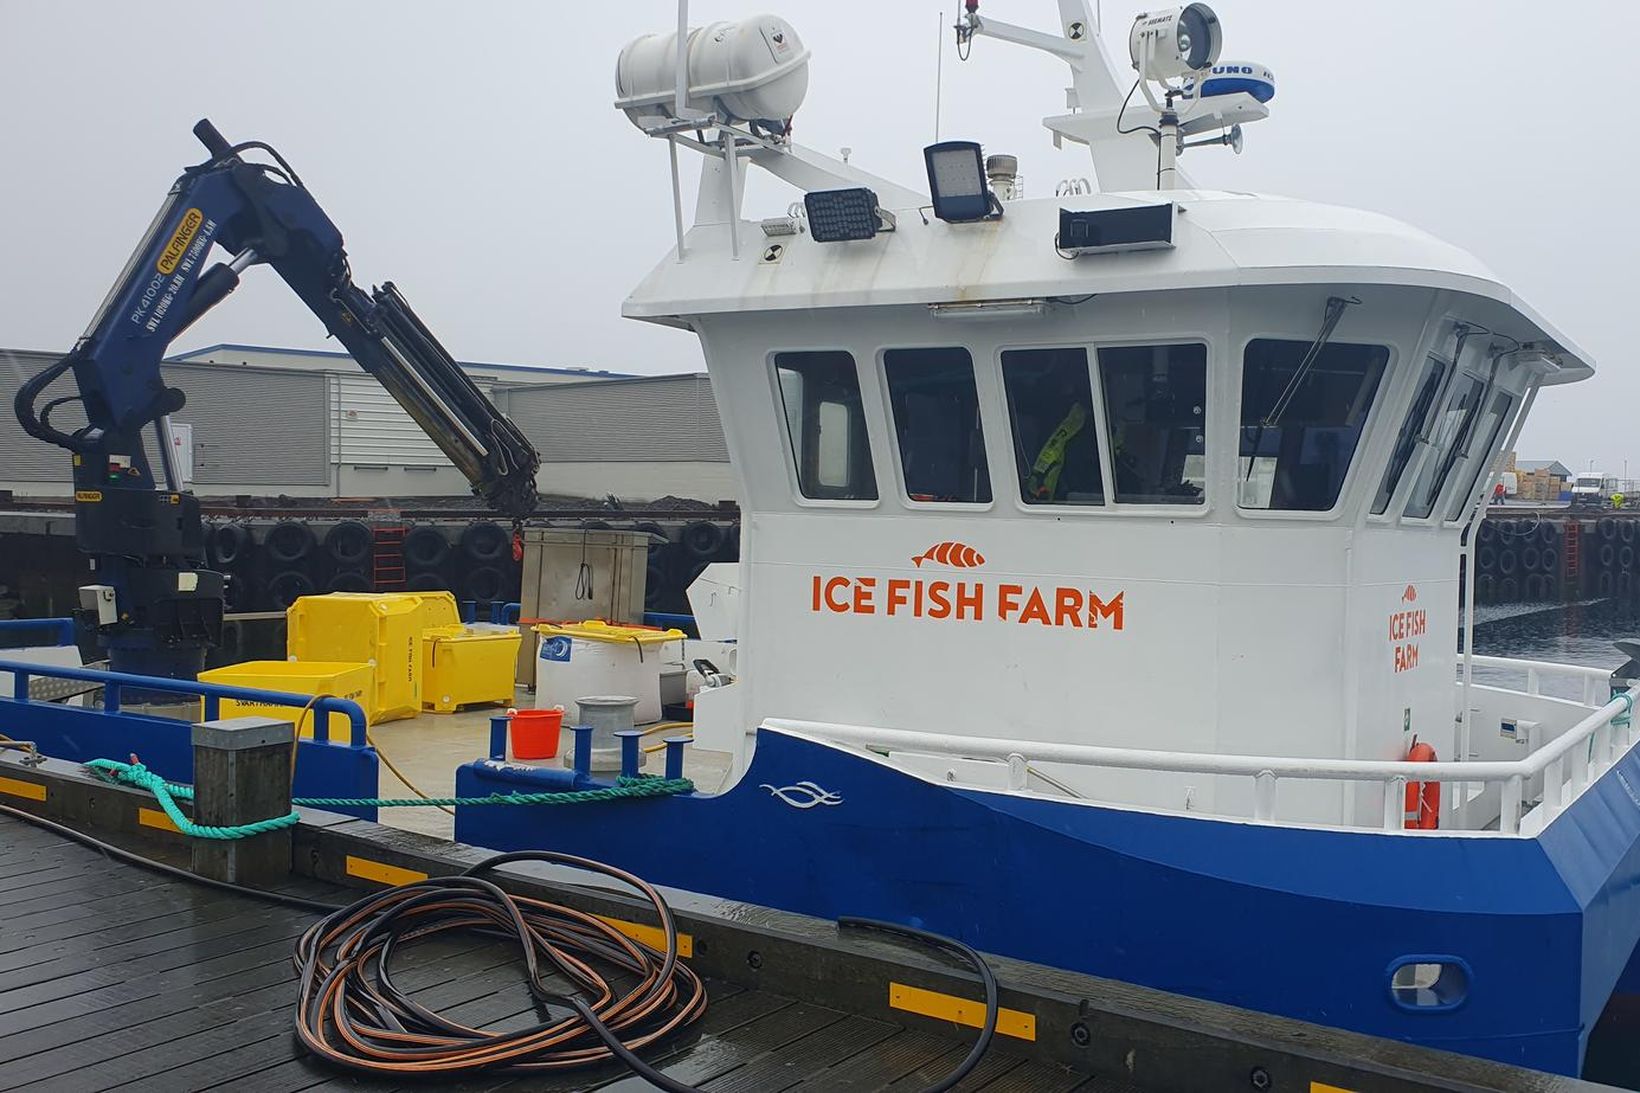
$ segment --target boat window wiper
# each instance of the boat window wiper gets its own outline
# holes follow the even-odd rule
[[[1328,343],[1347,306],[1360,305],[1362,301],[1357,297],[1345,298],[1333,296],[1328,298],[1321,329],[1290,380],[1266,416],[1260,423],[1260,429],[1276,427],[1300,386]]]
[[[1246,478],[1250,481],[1265,431],[1278,426],[1282,416],[1328,343],[1346,307],[1359,305],[1363,302],[1357,297],[1346,298],[1333,296],[1327,299],[1322,325],[1316,337],[1295,370],[1294,374],[1266,415],[1260,420],[1251,445]]]

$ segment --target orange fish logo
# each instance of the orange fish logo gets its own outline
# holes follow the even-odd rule
[[[912,559],[914,565],[920,567],[925,560],[962,569],[977,567],[984,564],[985,558],[973,548],[962,543],[947,541],[935,544],[922,554]]]
[[[1417,603],[1418,595],[1416,588],[1409,584],[1404,591],[1401,597],[1402,601],[1408,603]]]

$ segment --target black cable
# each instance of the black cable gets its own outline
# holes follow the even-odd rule
[[[1124,99],[1116,120],[1116,127],[1118,134],[1125,135],[1143,131],[1154,133],[1160,140],[1162,133],[1157,127],[1142,125],[1129,129],[1122,129],[1122,120],[1134,94],[1144,77],[1140,76],[1133,83]]]
[[[979,1036],[967,1055],[950,1075],[926,1089],[921,1093],[946,1093],[970,1074],[989,1049],[994,1036],[999,1010],[998,986],[994,972],[981,955],[970,946],[958,940],[913,927],[872,919],[848,916],[838,918],[838,928],[870,930],[906,937],[958,956],[973,967],[979,974],[985,990],[985,1017]]]
[[[229,892],[307,911],[328,913],[342,909],[342,905],[257,889],[233,883],[200,876],[188,870],[137,854],[77,830],[11,806],[0,804],[0,814],[24,821],[101,852],[107,856],[123,862],[206,887]]]
[[[265,151],[272,157],[294,185],[305,188],[298,175],[286,160],[270,145],[265,142],[253,139],[230,146],[229,155],[237,155],[246,150],[253,149]]]
[[[660,893],[632,874],[589,859],[551,851],[519,851],[493,855],[457,876],[437,878],[373,892],[351,904],[340,905],[214,880],[127,850],[77,830],[2,803],[0,814],[38,826],[120,861],[212,889],[324,914],[298,941],[293,960],[302,979],[297,1022],[298,1037],[312,1053],[350,1069],[376,1073],[448,1075],[498,1070],[546,1071],[583,1067],[614,1057],[649,1083],[670,1093],[696,1093],[696,1087],[674,1080],[641,1059],[610,1025],[635,1032],[632,1041],[643,1047],[696,1020],[707,1008],[704,984],[678,957],[676,922]],[[557,1001],[573,1010],[586,1028],[579,1032],[565,1019],[544,1021],[521,1031],[492,1035],[456,1024],[414,1002],[392,986],[389,964],[394,946],[451,928],[518,939],[528,971],[527,986],[538,1002]],[[666,943],[659,966],[651,958],[659,951],[630,941],[598,918],[560,905],[510,894],[478,875],[519,860],[582,868],[630,884],[648,897],[659,916]],[[910,939],[957,956],[978,971],[985,991],[985,1016],[979,1037],[953,1072],[921,1093],[947,1093],[972,1072],[992,1045],[999,1011],[999,991],[994,971],[977,951],[961,941],[910,926],[859,917],[842,917],[838,929],[871,930]],[[555,995],[542,987],[538,953],[579,987],[602,995],[598,1009],[574,995]],[[339,1022],[376,1049],[368,1058],[340,1054],[322,1033],[327,1022]],[[637,986],[618,998],[586,961],[589,956],[642,976]],[[485,1054],[503,1053],[463,1069],[450,1064],[454,1041],[484,1045]],[[517,1062],[519,1044],[544,1038],[560,1055],[524,1054],[531,1061]],[[584,1044],[587,1031],[603,1045],[603,1052]],[[325,954],[335,949],[337,964],[326,965]],[[375,1029],[359,1022],[382,1021]]]

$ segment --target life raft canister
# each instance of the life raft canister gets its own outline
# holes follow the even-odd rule
[[[1409,782],[1406,787],[1404,810],[1404,829],[1437,829],[1440,805],[1440,782]],[[1434,762],[1438,758],[1433,746],[1414,737],[1406,758],[1413,762]]]

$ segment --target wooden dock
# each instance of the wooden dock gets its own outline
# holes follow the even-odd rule
[[[236,1093],[396,1089],[645,1090],[643,1080],[615,1066],[545,1077],[496,1075],[443,1083],[368,1078],[335,1069],[308,1054],[294,1036],[296,977],[291,958],[296,938],[316,914],[132,865],[0,812],[0,1090],[63,1093],[111,1089],[174,1092],[226,1088]],[[700,1089],[762,1093],[796,1089],[843,1093],[923,1090],[952,1071],[977,1035],[965,1018],[983,1008],[973,972],[917,948],[776,910],[669,890],[683,956],[707,984],[710,1004],[700,1022],[643,1054],[667,1075]],[[991,956],[1007,1025],[961,1090],[1114,1093],[1427,1093],[1460,1090],[1512,1093],[1580,1093],[1604,1087]],[[367,889],[461,872],[490,856],[487,851],[333,814],[308,811],[291,834],[291,869],[271,889],[339,906]],[[190,860],[188,840],[156,819],[151,796],[89,777],[76,765],[0,749],[0,802],[145,855],[181,864]],[[513,1031],[540,1020],[510,946],[477,936],[405,945],[394,959],[394,982],[425,1004],[474,1027]],[[648,909],[628,895],[543,866],[508,865],[492,875],[509,890],[598,914],[641,938]]]

